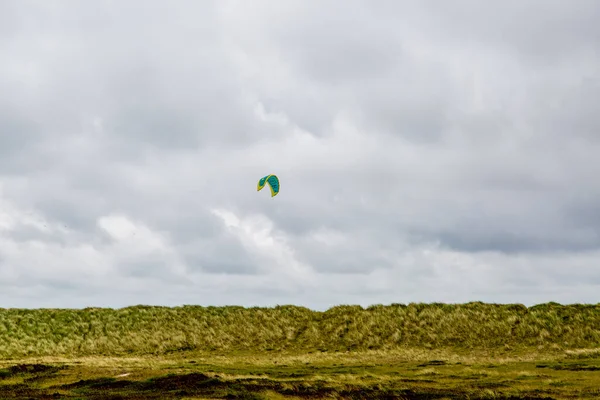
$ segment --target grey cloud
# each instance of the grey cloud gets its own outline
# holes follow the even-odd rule
[[[234,72],[220,52],[218,45],[219,33],[210,19],[212,4],[207,3],[196,13],[188,13],[177,7],[163,8],[159,2],[150,2],[141,9],[131,2],[117,13],[113,12],[109,3],[92,6],[78,6],[66,12],[60,8],[43,7],[36,13],[28,14],[31,19],[40,23],[34,28],[46,38],[46,44],[29,40],[25,33],[30,29],[22,25],[13,39],[4,43],[7,54],[16,66],[28,66],[32,58],[36,59],[35,69],[44,83],[30,88],[14,85],[5,95],[22,110],[28,109],[27,118],[36,120],[45,126],[46,132],[39,134],[40,139],[52,128],[54,135],[65,135],[81,129],[79,120],[82,116],[95,114],[105,119],[107,133],[119,138],[126,136],[131,144],[155,146],[160,149],[194,147],[216,140],[238,145],[256,134],[256,128],[252,128],[252,119],[240,107],[240,93],[235,85]],[[156,30],[156,26],[175,27],[167,39]],[[36,93],[36,100],[23,96],[24,89]],[[238,135],[242,131],[247,138]],[[135,156],[134,148],[129,155]]]
[[[20,226],[15,229],[11,229],[10,236],[16,243],[23,242],[39,242],[54,243],[60,245],[67,245],[68,242],[64,236],[58,235],[54,232],[46,232],[42,231],[38,228],[30,226]]]
[[[587,234],[582,237],[574,237],[566,242],[564,237],[536,237],[525,233],[511,232],[495,232],[493,233],[481,232],[481,229],[475,230],[464,229],[460,233],[452,232],[436,232],[435,236],[443,243],[454,249],[470,252],[491,251],[499,251],[510,254],[521,253],[541,252],[546,253],[566,250],[574,252],[581,251],[598,249],[600,246],[600,239],[597,234],[591,233]]]
[[[389,31],[371,19],[362,17],[369,14],[363,3],[349,2],[345,8],[334,13],[323,12],[323,6],[335,6],[330,2],[324,2],[319,5],[303,7],[303,12],[294,13],[292,18],[299,22],[292,24],[277,24],[272,31],[279,50],[300,74],[306,74],[311,78],[333,87],[350,83],[358,80],[373,79],[382,74],[386,75],[392,72],[402,54],[401,42]]]
[[[322,272],[329,273],[354,274],[368,272],[381,267],[387,268],[390,266],[388,261],[379,253],[379,249],[373,243],[369,241],[362,243],[354,243],[346,246],[340,245],[329,245],[305,238],[292,243],[299,254],[299,260],[314,265],[319,265]]]
[[[259,266],[253,258],[235,238],[224,236],[217,238],[213,238],[209,241],[200,242],[196,241],[184,246],[179,247],[180,252],[184,257],[190,270],[196,272],[203,272],[219,274],[240,274],[244,275],[251,274],[253,275],[259,273]]]
[[[13,106],[7,105],[0,108],[0,171],[7,173],[19,173],[36,168],[40,164],[32,155],[32,147],[40,137],[43,130],[42,126],[35,119]]]
[[[539,256],[563,251],[573,260],[600,248],[598,234],[597,133],[600,121],[594,107],[600,102],[598,75],[600,61],[593,50],[599,38],[597,2],[583,0],[577,3],[518,1],[487,3],[463,0],[455,2],[345,2],[327,1],[314,6],[305,2],[257,3],[246,9],[242,3],[185,2],[167,7],[161,2],[109,2],[65,4],[7,1],[0,8],[0,51],[8,62],[0,66],[0,194],[24,209],[34,208],[52,223],[72,229],[67,237],[22,229],[3,235],[15,245],[35,239],[65,247],[86,242],[104,250],[115,244],[99,232],[98,218],[118,212],[168,236],[172,249],[191,273],[209,281],[222,273],[249,279],[266,274],[263,261],[242,245],[208,210],[222,207],[243,219],[259,213],[273,221],[275,231],[286,239],[297,261],[309,264],[325,282],[344,272],[348,292],[319,297],[321,305],[357,295],[374,296],[379,286],[361,287],[361,277],[375,270],[398,271],[413,285],[430,283],[431,294],[444,278],[428,261],[411,261],[410,255],[431,242],[481,261],[487,252],[503,254],[502,263],[521,258],[531,259],[533,275],[545,268]],[[146,283],[156,277],[169,281],[173,260],[138,256],[127,260],[114,256],[115,269],[120,274]],[[282,192],[276,199],[255,191],[256,179],[272,171],[282,178]],[[347,244],[323,245],[311,236],[322,228],[341,231]],[[261,120],[254,113],[259,101],[268,113],[285,115],[289,124]],[[306,300],[294,288],[283,285],[273,297]],[[333,126],[341,114],[359,131],[354,134]],[[296,139],[292,126],[306,130],[311,139]],[[196,298],[172,288],[171,298]],[[571,282],[595,281],[581,272]],[[45,282],[59,292],[60,282]],[[369,138],[357,149],[356,138]],[[234,298],[250,300],[249,291]],[[467,289],[452,288],[453,295]],[[120,293],[121,300],[135,295]]]
[[[136,259],[131,261],[120,262],[119,267],[123,273],[130,277],[137,278],[158,278],[165,281],[172,280],[172,272],[168,260],[161,259],[155,255],[144,257],[136,257]]]
[[[224,226],[221,220],[203,210],[195,216],[189,215],[186,221],[181,220],[181,212],[178,218],[169,219],[169,224],[171,235],[175,248],[185,261],[189,270],[195,273],[202,272],[221,274],[258,274],[260,270],[260,265],[252,254],[245,248],[240,240]]]
[[[537,67],[542,67],[547,63],[560,63],[566,61],[565,57],[592,50],[600,35],[600,30],[594,22],[600,14],[597,4],[592,0],[583,0],[569,7],[559,0],[541,2],[534,0],[484,3],[473,0],[462,0],[450,3],[429,0],[424,2],[409,1],[400,3],[392,1],[381,2],[374,7],[379,8],[382,16],[387,16],[389,21],[399,18],[402,13],[406,16],[405,21],[412,21],[415,27],[420,26],[422,35],[430,35],[437,40],[451,42],[458,46],[476,46],[487,47],[519,57]],[[408,19],[409,14],[413,19]]]

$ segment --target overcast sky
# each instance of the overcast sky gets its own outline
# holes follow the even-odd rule
[[[4,0],[0,2],[0,307],[120,307],[138,304],[260,305],[295,304],[321,310],[337,304],[480,301],[531,305],[547,301],[598,303],[600,294],[600,60],[600,2],[593,0],[451,0],[401,0],[103,1]],[[256,192],[257,180],[273,172],[281,179],[281,193],[272,199],[268,190]]]

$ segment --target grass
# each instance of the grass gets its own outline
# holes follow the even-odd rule
[[[282,399],[286,398],[395,399],[600,399],[600,305],[562,305],[551,303],[533,306],[470,303],[465,304],[418,304],[362,307],[340,306],[321,312],[293,306],[262,308],[185,306],[175,308],[139,306],[115,310],[92,308],[81,310],[37,309],[0,309],[0,398],[195,399]]]

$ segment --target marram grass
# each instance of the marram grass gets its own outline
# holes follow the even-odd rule
[[[295,306],[262,308],[185,306],[172,308],[140,306],[117,309],[56,310],[0,309],[0,398],[155,399],[252,399],[256,400],[307,399],[423,400],[428,399],[562,400],[573,399],[590,400],[600,398],[600,306],[544,304],[528,308],[521,305],[469,304],[418,304],[362,307],[341,305],[322,313]]]
[[[441,348],[463,351],[538,349],[559,351],[600,348],[600,305],[562,305],[551,303],[534,306],[487,304],[477,302],[464,304],[407,304],[377,305],[364,308],[357,306],[338,306],[322,312],[294,306],[279,306],[271,308],[217,307],[186,306],[178,307],[138,306],[119,309],[91,308],[81,310],[69,309],[0,309],[0,358],[11,358],[53,356],[60,357],[165,355],[177,352],[250,352],[283,351],[304,352],[317,351],[326,352],[382,350],[386,351],[408,348],[434,349]]]

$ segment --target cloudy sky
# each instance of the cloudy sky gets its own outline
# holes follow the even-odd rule
[[[480,301],[531,305],[547,301],[598,303],[600,288],[600,24],[600,2],[593,0],[498,0],[398,0],[158,1],[142,0],[88,1],[2,0],[0,6],[0,307],[120,307],[137,304],[261,305],[296,304],[322,310],[337,304]],[[258,179],[271,172],[281,177],[281,194],[255,191]]]

